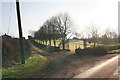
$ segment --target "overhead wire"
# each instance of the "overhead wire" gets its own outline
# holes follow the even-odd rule
[[[10,25],[11,21],[11,17],[12,7],[12,1],[10,4],[10,11],[8,24],[8,29],[7,34],[9,34],[10,27],[11,23]]]

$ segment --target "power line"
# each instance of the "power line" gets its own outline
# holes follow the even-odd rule
[[[11,20],[11,16],[12,8],[12,1],[10,5],[10,9],[9,20],[8,26],[8,30],[7,34],[9,34],[10,24]]]

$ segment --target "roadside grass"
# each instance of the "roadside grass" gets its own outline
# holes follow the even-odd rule
[[[0,79],[2,79],[2,70],[0,70]]]
[[[109,54],[114,53],[119,53],[120,51],[120,49],[116,49],[118,50],[113,50],[108,52]]]
[[[107,45],[100,45],[105,48],[109,51],[118,50],[120,49],[120,44],[111,44]]]
[[[109,44],[107,45],[100,45],[104,47],[109,47],[120,46],[120,44]]]
[[[48,66],[49,62],[47,59],[47,58],[44,57],[34,52],[33,52],[30,58],[26,60],[26,63],[24,64],[14,65],[16,66],[11,67],[4,69],[6,68],[2,69],[2,77],[5,78],[32,78],[34,75],[35,74],[40,70]]]

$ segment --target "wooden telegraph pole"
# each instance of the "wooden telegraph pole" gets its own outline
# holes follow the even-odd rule
[[[20,48],[21,58],[21,64],[24,64],[25,62],[24,49],[23,40],[22,33],[21,20],[20,13],[19,0],[16,0],[16,7],[17,15],[18,23],[19,35]]]

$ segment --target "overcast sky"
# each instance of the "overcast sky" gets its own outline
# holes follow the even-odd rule
[[[21,0],[23,1],[20,2],[21,12],[22,24],[23,32],[23,36],[27,37],[29,35],[29,31],[34,31],[38,30],[43,23],[52,16],[57,15],[57,14],[67,12],[70,16],[72,18],[73,22],[74,23],[76,28],[77,28],[77,32],[82,33],[87,33],[87,27],[92,24],[95,24],[99,29],[101,33],[103,33],[105,29],[110,28],[108,29],[116,30],[117,32],[118,22],[118,1],[120,0],[76,0],[76,2],[73,0],[56,0],[58,1],[52,0],[48,0],[44,1],[40,0],[32,0],[28,2],[28,0],[26,1]],[[16,37],[18,37],[17,19],[16,17],[15,0],[9,1],[11,0],[6,0],[10,2],[8,2],[2,1],[2,5],[1,7],[0,5],[0,10],[2,6],[2,14],[1,12],[0,15],[2,15],[2,34],[6,33]],[[11,20],[10,18],[11,15]],[[1,31],[0,33],[1,35]],[[1,2],[0,4],[1,5]]]

